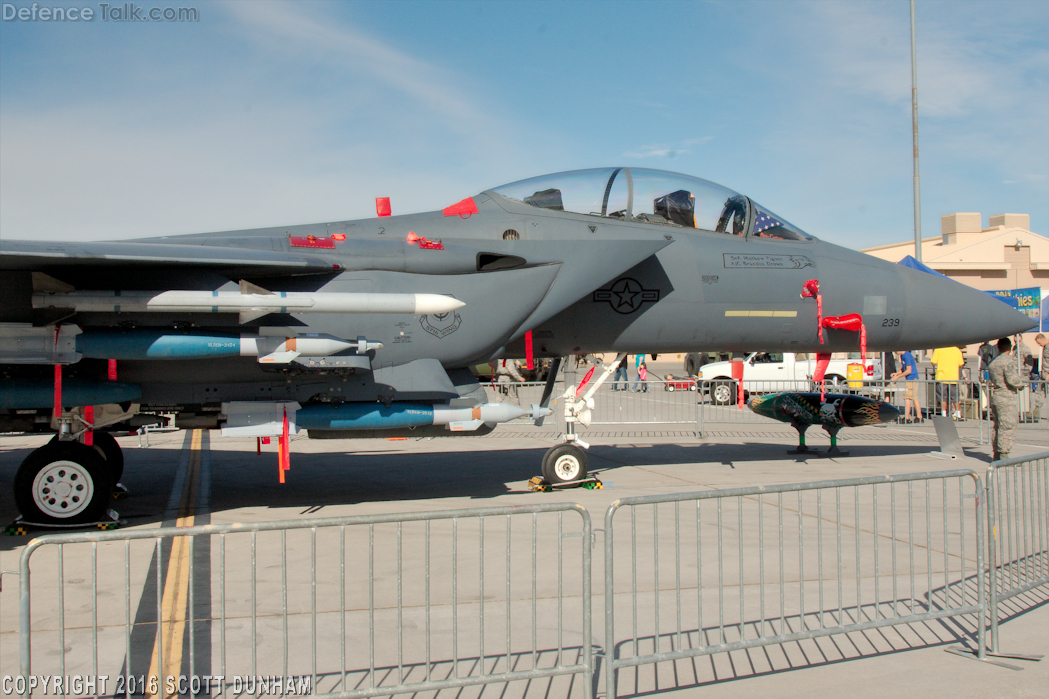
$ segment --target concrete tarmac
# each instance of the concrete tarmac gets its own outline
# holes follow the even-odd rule
[[[118,438],[127,459],[123,481],[131,496],[114,504],[131,531],[174,524],[229,523],[559,502],[581,503],[592,515],[595,529],[602,527],[605,509],[616,499],[637,495],[680,493],[735,487],[970,468],[982,473],[991,459],[974,425],[958,423],[965,455],[953,461],[934,455],[938,448],[932,425],[886,426],[845,430],[840,444],[851,455],[837,458],[786,454],[796,443],[795,432],[785,425],[771,423],[709,424],[704,439],[697,439],[686,425],[616,425],[587,430],[591,473],[604,481],[604,489],[533,493],[526,488],[546,449],[560,441],[552,430],[512,422],[488,436],[413,440],[292,440],[291,469],[280,485],[274,443],[257,456],[255,439],[223,439],[215,432],[194,448],[184,432],[152,434],[149,448],[139,448],[136,436]],[[964,697],[1049,697],[1049,662],[1009,661],[1024,668],[1016,671],[943,652],[960,637],[945,624],[927,623],[908,627],[847,634],[773,648],[743,651],[620,672],[618,695],[785,697],[881,697],[887,694]],[[1026,594],[1009,608],[1014,616],[1000,626],[1003,649],[1049,655],[1049,587]],[[0,437],[0,521],[16,517],[10,488],[18,465],[29,451],[47,440],[42,437]],[[582,696],[579,684],[562,678],[441,692],[439,696]],[[17,673],[17,584],[5,574],[0,595],[0,675]],[[603,646],[603,560],[599,535],[593,559],[594,646]],[[1029,427],[1020,430],[1013,456],[1049,451],[1049,428]],[[28,537],[0,537],[0,570],[14,571]],[[824,432],[812,429],[808,445],[823,450],[829,445]],[[147,582],[134,581],[133,605],[148,597]],[[309,593],[294,580],[289,595],[300,598]],[[605,692],[602,665],[598,662],[598,692]],[[70,659],[81,649],[66,647]],[[66,562],[67,578],[76,564]],[[38,640],[34,652],[46,653]]]

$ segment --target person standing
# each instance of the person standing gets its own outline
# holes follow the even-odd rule
[[[524,382],[524,377],[520,372],[516,360],[509,361],[505,359],[494,361],[494,369],[493,376],[497,384],[500,384],[499,390],[508,396],[508,398],[514,405],[520,405],[520,401],[517,386],[513,386],[513,382]]]
[[[1040,333],[1035,337],[1035,341],[1038,346],[1042,348],[1041,352],[1040,373],[1042,379],[1045,380],[1049,379],[1049,341],[1044,334]]]
[[[1038,422],[1041,408],[1044,402],[1044,398],[1039,389],[1038,381],[1039,377],[1038,362],[1030,350],[1023,341],[1023,334],[1016,334],[1014,342],[1015,353],[1019,358],[1018,374],[1026,381],[1030,381],[1029,401],[1023,401],[1029,403],[1030,411],[1025,413],[1023,417],[1023,422]]]
[[[1049,391],[1049,341],[1044,334],[1040,333],[1035,337],[1035,342],[1041,349],[1041,356],[1038,368],[1038,375],[1042,381],[1039,390],[1040,403],[1044,404]]]
[[[1015,357],[1012,351],[1012,343],[1009,338],[1002,338],[998,342],[999,355],[991,362],[989,373],[992,390],[991,399],[992,443],[994,461],[1008,458],[1014,441],[1019,409],[1018,390],[1024,386],[1017,370]]]
[[[935,367],[936,395],[941,407],[941,415],[948,416],[948,403],[950,403],[952,412],[950,413],[954,419],[960,419],[961,415],[958,400],[958,383],[960,367],[965,364],[960,349],[956,347],[947,347],[934,349],[930,361]]]
[[[903,422],[908,423],[913,422],[920,423],[923,419],[918,393],[918,370],[916,362],[911,351],[900,351],[898,353],[901,369],[891,375],[891,380],[904,379],[905,395],[905,412]],[[915,416],[913,421],[910,416],[912,402],[914,406]]]
[[[629,389],[629,375],[627,365],[629,355],[624,355],[624,356],[620,363],[617,365],[613,381],[612,391],[616,391],[621,390],[625,391]],[[624,380],[623,388],[619,389],[620,376]]]
[[[980,362],[979,368],[980,372],[980,376],[985,382],[989,377],[989,366],[997,354],[997,349],[991,345],[988,341],[984,341],[979,347],[977,352]]]
[[[635,392],[648,392],[647,381],[647,366],[645,360],[645,355],[641,354],[637,354],[635,361],[635,367],[637,374],[637,378],[634,383],[633,390]]]
[[[897,356],[901,353],[898,351],[896,352],[887,352],[882,354],[883,372],[883,376],[894,374],[898,371],[897,362]]]

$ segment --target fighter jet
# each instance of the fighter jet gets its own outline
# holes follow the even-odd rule
[[[467,367],[502,357],[557,357],[587,353],[659,353],[753,348],[795,352],[874,351],[971,343],[1027,330],[1033,322],[992,297],[958,284],[818,240],[748,197],[704,179],[650,169],[616,167],[553,174],[495,187],[434,212],[392,216],[388,200],[378,199],[375,219],[112,242],[0,241],[0,432],[55,431],[57,437],[28,456],[15,475],[14,498],[26,521],[63,524],[93,521],[102,515],[122,469],[121,451],[107,431],[134,427],[173,413],[176,427],[221,429],[225,435],[278,436],[286,459],[288,435],[305,429],[311,438],[447,434],[478,435],[523,414],[541,421],[554,385],[552,372],[541,404],[525,408],[491,402]],[[587,424],[595,389],[611,369],[565,394],[566,441],[546,454],[542,470],[549,480],[576,480],[587,476],[585,444],[575,430]]]

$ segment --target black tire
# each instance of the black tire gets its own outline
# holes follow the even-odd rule
[[[113,486],[109,468],[101,455],[94,449],[77,442],[52,442],[31,452],[18,469],[14,481],[14,496],[16,505],[27,522],[59,524],[80,524],[100,521],[106,510]]]
[[[93,447],[102,457],[110,471],[111,480],[114,485],[119,482],[123,472],[124,464],[124,459],[121,448],[112,435],[106,432],[93,432]],[[48,443],[55,444],[59,442],[57,433]]]
[[[553,484],[567,483],[586,479],[588,471],[588,460],[584,451],[578,447],[571,444],[562,444],[548,450],[543,460],[543,475],[546,482]]]
[[[93,435],[94,446],[95,450],[101,453],[109,470],[111,480],[114,485],[120,481],[124,468],[124,459],[122,450],[113,436],[107,432],[95,432]]]
[[[698,354],[694,353],[690,353],[685,356],[684,368],[687,376],[696,376],[698,373],[701,366],[699,362]]]
[[[737,399],[736,387],[733,381],[726,379],[721,379],[711,383],[710,390],[710,396],[711,402],[717,405],[730,405],[736,403]]]
[[[670,392],[674,392],[676,387],[672,384],[667,384],[666,386],[666,390]]]

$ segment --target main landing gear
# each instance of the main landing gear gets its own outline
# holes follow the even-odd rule
[[[120,497],[128,491],[118,482],[123,472],[124,460],[121,448],[114,437],[106,432],[92,432],[92,446],[84,443],[86,431],[74,435],[67,424],[59,423],[60,433],[48,443],[30,453],[19,467],[14,480],[14,499],[21,516],[15,525],[32,525],[50,528],[96,524],[102,528],[113,528],[117,522],[116,514],[108,509],[111,497]]]
[[[14,499],[25,523],[49,525],[70,525],[97,522],[105,515],[114,483],[111,470],[106,461],[95,449],[77,441],[59,441],[55,440],[31,452],[18,469],[14,482]]]

